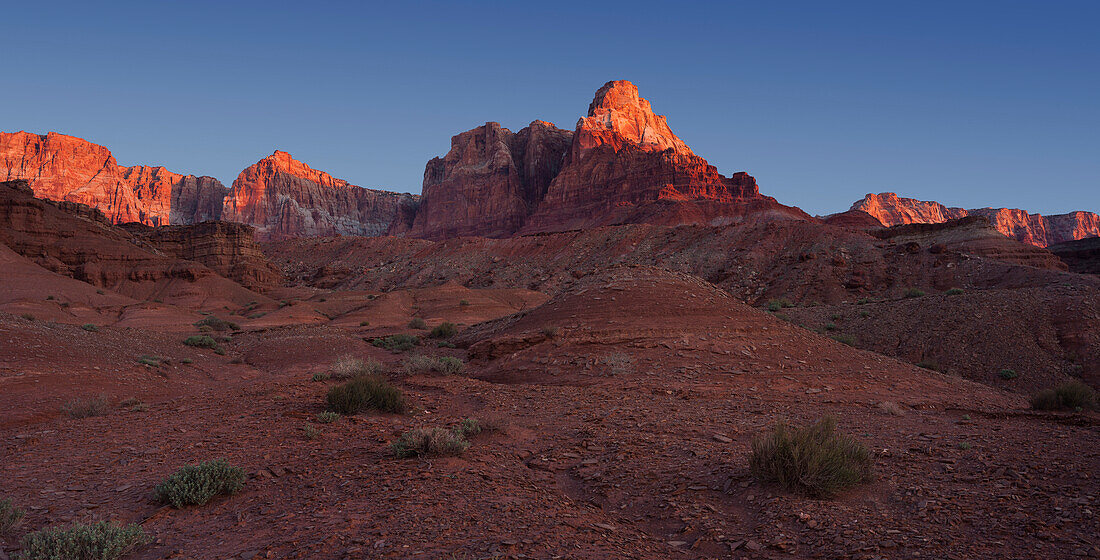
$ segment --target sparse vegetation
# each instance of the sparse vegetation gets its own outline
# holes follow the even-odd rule
[[[99,331],[98,327],[94,324],[90,323],[87,323],[83,325],[82,324],[81,328],[86,331],[91,332],[97,332]]]
[[[328,374],[321,372],[316,372],[311,377],[312,381],[318,382],[327,380],[330,376]]]
[[[456,335],[458,331],[457,327],[454,323],[444,322],[432,329],[428,335],[432,338],[441,338],[443,339],[450,338]]]
[[[440,348],[456,348],[455,344],[449,341],[443,340],[441,340],[437,342],[436,346]]]
[[[425,322],[422,318],[413,318],[408,324],[408,328],[423,330],[428,328]]]
[[[346,415],[352,415],[364,410],[371,409],[385,412],[400,413],[406,411],[406,403],[402,392],[379,375],[357,377],[343,384],[331,388],[327,395],[327,404],[330,411]]]
[[[408,351],[421,343],[420,339],[416,336],[404,334],[398,334],[380,338],[374,338],[371,342],[374,346],[386,349],[396,353]]]
[[[137,361],[142,364],[153,367],[159,367],[161,364],[161,358],[156,356],[142,355]]]
[[[426,374],[432,372],[449,375],[460,373],[464,366],[463,362],[459,359],[451,357],[435,357],[423,355],[413,355],[405,359],[402,364],[402,371],[407,375]]]
[[[771,431],[757,435],[752,441],[752,449],[749,461],[751,471],[756,478],[764,482],[777,483],[786,490],[803,493],[813,497],[826,498],[834,495],[841,490],[867,480],[871,477],[872,459],[869,451],[863,444],[836,431],[836,420],[828,416],[811,425],[804,427],[789,427],[783,422],[778,423]]]
[[[233,322],[221,319],[212,315],[204,318],[194,324],[197,327],[201,330],[205,326],[214,331],[220,332],[229,331],[236,331],[240,330],[239,325]]]
[[[133,397],[122,401],[119,405],[120,407],[128,409],[133,412],[142,412],[148,410],[149,406],[140,399],[135,397]]]
[[[1009,380],[1014,379],[1018,377],[1017,371],[1010,369],[1003,369],[999,371],[999,375],[1002,379]]]
[[[627,354],[619,352],[615,352],[605,355],[600,359],[600,363],[607,368],[607,374],[612,376],[625,375],[633,372],[634,361],[632,357]]]
[[[391,445],[391,449],[396,457],[401,458],[425,456],[458,456],[465,452],[470,445],[460,428],[449,430],[438,428],[429,429],[415,429],[404,433]]]
[[[466,307],[470,305],[470,301],[464,299],[459,301],[459,306],[464,307]]]
[[[1031,408],[1038,410],[1062,410],[1093,409],[1097,408],[1097,396],[1095,390],[1082,382],[1074,380],[1062,384],[1055,388],[1042,391],[1032,396],[1031,401]]]
[[[867,318],[870,316],[870,312],[866,310],[860,310],[858,315],[862,318]]]
[[[823,327],[825,331],[834,331],[838,329],[838,327],[835,323],[829,322],[831,323],[826,323]]]
[[[766,306],[767,310],[774,313],[784,308],[794,307],[794,304],[786,298],[782,298],[778,299],[774,299],[768,301]]]
[[[303,436],[307,441],[311,441],[316,439],[320,435],[320,431],[315,427],[308,424],[301,427]]]
[[[951,288],[945,292],[945,295],[950,296],[960,295],[964,293],[964,290],[960,288]]]
[[[68,526],[46,528],[25,536],[22,541],[22,550],[18,558],[22,560],[115,560],[150,541],[140,525],[132,524],[124,526],[113,522],[100,521],[92,524],[74,523]]]
[[[924,291],[916,288],[908,288],[904,294],[904,298],[917,298],[922,297],[926,294]]]
[[[52,301],[56,299],[54,295],[48,295],[46,298],[47,301]]]
[[[323,411],[316,416],[317,421],[321,423],[333,423],[340,419],[340,414],[332,411]]]
[[[554,326],[545,326],[541,329],[541,333],[549,338],[555,338],[559,333],[558,327]]]
[[[20,315],[20,317],[28,321],[34,321],[37,319],[36,318],[33,314],[29,313],[24,313]]]
[[[231,495],[243,488],[245,474],[243,469],[229,465],[223,458],[182,467],[155,488],[155,496],[159,502],[168,504],[175,508],[179,508],[189,505],[202,505],[219,495]]]
[[[25,513],[21,508],[16,507],[11,499],[0,499],[0,536],[8,535],[21,524]]]
[[[185,339],[182,343],[188,346],[203,348],[214,349],[218,347],[217,343],[210,335],[193,335]]]
[[[862,305],[863,305],[874,302],[874,300],[873,299],[864,297],[857,300],[857,304]]]
[[[840,334],[831,336],[832,339],[843,344],[854,347],[856,346],[856,340],[853,336],[845,334]]]
[[[971,443],[967,442],[960,442],[957,447],[961,450],[968,450],[972,448],[973,447]]]
[[[364,321],[366,320],[362,321],[359,324],[360,327],[365,327],[370,325],[369,321]]]
[[[332,378],[343,380],[355,378],[355,377],[377,375],[383,373],[383,368],[382,364],[374,360],[362,360],[350,355],[345,355],[334,362],[330,371]]]
[[[106,395],[102,394],[88,399],[80,398],[74,399],[67,402],[61,408],[62,412],[71,418],[78,419],[106,415],[110,409],[110,402]]]
[[[179,361],[183,364],[189,364],[193,363],[193,360],[190,358],[184,358]]]
[[[918,367],[934,371],[940,371],[939,365],[935,362],[931,360],[923,360],[914,365]]]

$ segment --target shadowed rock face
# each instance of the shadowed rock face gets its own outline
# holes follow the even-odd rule
[[[406,219],[416,204],[419,197],[407,194],[361,188],[297,161],[286,152],[276,151],[240,173],[224,203],[222,219],[255,225],[257,238],[265,240],[307,236],[354,235],[376,236],[385,234],[393,227],[400,229],[399,217]]]
[[[0,133],[0,180],[26,179],[37,196],[54,200],[81,203],[101,210],[108,219],[115,223],[138,222],[150,225],[185,224],[219,218],[226,188],[212,177],[176,174],[161,167],[138,166],[128,167],[119,166],[108,149],[78,138],[52,132],[46,135],[18,133]]]
[[[1100,216],[1094,213],[1080,211],[1057,215],[1045,216],[1016,209],[996,208],[967,209],[947,207],[937,202],[898,197],[895,193],[867,194],[850,209],[866,212],[888,226],[915,223],[938,223],[973,215],[986,217],[995,228],[1005,235],[1026,243],[1042,247],[1088,237],[1100,236]]]

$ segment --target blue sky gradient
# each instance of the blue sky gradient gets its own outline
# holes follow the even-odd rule
[[[762,192],[818,215],[842,210],[868,192],[887,191],[962,207],[1007,206],[1045,213],[1100,209],[1100,3],[1094,2],[751,2],[384,2],[60,2],[18,2],[7,6],[0,92],[0,131],[66,132],[109,147],[122,165],[159,164],[177,172],[213,175],[229,185],[242,168],[280,148],[316,168],[363,186],[419,193],[425,161],[448,151],[450,137],[492,119],[515,131],[538,118],[572,129],[596,90],[610,79],[630,79],[685,142],[725,174],[746,170],[758,179]]]

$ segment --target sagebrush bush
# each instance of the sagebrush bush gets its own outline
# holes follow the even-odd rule
[[[470,305],[470,301],[464,299],[459,301],[459,306],[464,307],[466,307]]]
[[[0,499],[0,536],[9,534],[22,523],[25,512],[20,508],[16,507],[11,499]]]
[[[403,433],[391,446],[394,455],[399,458],[422,456],[457,456],[462,454],[470,445],[463,434],[459,429],[449,430],[438,428],[429,429],[416,429]]]
[[[195,335],[187,337],[183,342],[185,345],[194,347],[214,349],[218,347],[218,343],[209,335]]]
[[[68,416],[75,419],[106,415],[110,409],[110,403],[108,397],[104,394],[101,395],[89,398],[79,398],[68,401],[61,408],[62,412]]]
[[[229,330],[235,331],[240,330],[239,325],[233,322],[221,319],[215,316],[211,315],[193,324],[199,328],[207,327],[215,331],[221,332]]]
[[[356,414],[363,410],[371,409],[385,412],[400,413],[406,411],[406,402],[401,391],[386,381],[383,377],[375,375],[357,377],[343,384],[331,388],[327,395],[327,403],[329,410],[338,413],[348,415]]]
[[[177,508],[189,505],[204,505],[217,495],[231,495],[242,489],[245,478],[243,469],[229,465],[223,458],[200,463],[196,465],[188,465],[180,468],[154,489],[157,500]]]
[[[86,331],[91,332],[98,332],[98,326],[92,323],[82,324],[81,328]]]
[[[960,295],[964,293],[964,290],[960,288],[951,288],[945,292],[946,295],[951,296]]]
[[[999,371],[999,375],[1002,379],[1009,380],[1014,379],[1018,377],[1018,373],[1014,370],[1010,369],[1003,369]]]
[[[856,440],[837,432],[835,419],[827,416],[812,425],[804,427],[790,427],[780,421],[772,431],[757,435],[752,441],[752,449],[749,461],[751,471],[755,477],[764,482],[777,483],[786,490],[821,498],[831,497],[841,490],[870,479],[872,460],[869,450]]]
[[[396,353],[404,352],[422,344],[420,340],[417,336],[402,334],[398,334],[380,338],[376,338],[371,341],[372,345],[389,350]]]
[[[450,338],[456,335],[458,331],[457,327],[454,323],[444,322],[432,329],[428,335],[432,338]]]
[[[856,338],[850,335],[842,334],[840,335],[833,335],[831,338],[836,341],[846,345],[856,347]]]
[[[425,321],[421,318],[413,318],[408,324],[408,328],[423,330],[427,328]]]
[[[1055,388],[1042,391],[1032,396],[1031,401],[1031,408],[1038,410],[1093,409],[1097,408],[1097,396],[1095,391],[1089,386],[1079,381],[1074,380],[1062,384]]]
[[[785,308],[793,307],[794,305],[792,302],[785,298],[768,300],[767,307],[768,311],[775,312]]]
[[[464,366],[463,362],[459,359],[451,357],[434,357],[422,355],[414,355],[405,359],[402,364],[402,370],[404,374],[409,375],[427,374],[432,372],[447,375],[453,375],[461,372]]]
[[[68,526],[46,528],[25,536],[22,541],[22,550],[18,558],[22,560],[115,560],[150,541],[140,525],[132,524],[124,526],[111,522],[100,521],[92,524],[75,523]]]
[[[377,375],[383,372],[383,368],[382,364],[374,360],[362,360],[350,355],[345,355],[334,362],[330,371],[332,379],[349,379],[360,376]]]
[[[559,332],[559,328],[555,326],[545,326],[541,328],[541,333],[549,338],[555,338]]]
[[[316,416],[317,421],[321,423],[331,423],[335,422],[340,419],[340,414],[332,411],[323,411]]]
[[[156,356],[150,356],[146,355],[141,357],[136,361],[144,365],[155,367],[159,367],[161,364],[161,359]]]
[[[916,288],[910,288],[904,293],[904,297],[909,298],[915,298],[922,297],[926,294],[924,291]]]

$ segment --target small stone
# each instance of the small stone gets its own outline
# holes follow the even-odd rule
[[[719,434],[715,434],[712,436],[714,440],[723,443],[732,443],[732,439],[726,436]]]

